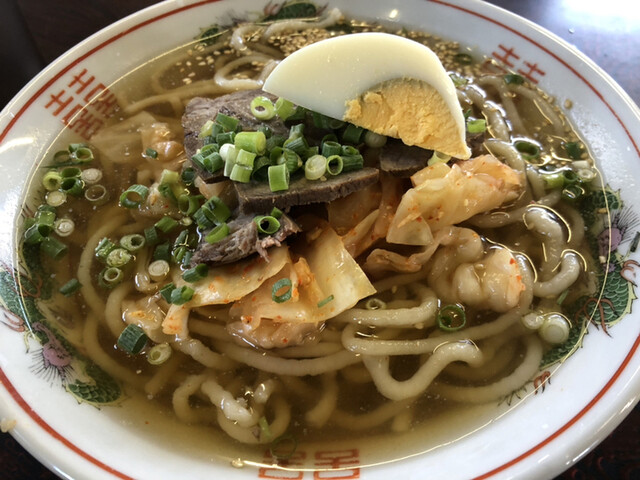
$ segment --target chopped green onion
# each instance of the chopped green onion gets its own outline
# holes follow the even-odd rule
[[[129,354],[136,354],[140,353],[147,343],[148,339],[142,328],[134,324],[128,324],[117,339],[117,346]]]
[[[288,301],[292,296],[292,281],[288,278],[282,278],[275,283],[272,288],[272,300],[277,303],[282,303]],[[277,293],[286,288],[286,289],[283,293],[279,294]]]
[[[309,148],[308,143],[304,136],[298,136],[300,137],[290,138],[285,141],[283,145],[284,148],[294,152],[301,156],[305,154]]]
[[[262,433],[262,437],[267,440],[271,440],[272,434],[267,420],[266,417],[262,416],[259,420],[258,424]]]
[[[194,267],[185,271],[182,276],[183,279],[188,282],[195,282],[202,279],[206,277],[208,273],[208,267],[205,263],[200,263]]]
[[[143,231],[146,243],[146,244],[150,246],[154,246],[158,244],[160,240],[158,233],[155,227],[153,226],[147,228]]]
[[[69,151],[67,150],[62,150],[56,152],[53,157],[54,162],[59,163],[66,163],[70,161],[71,159],[71,155]]]
[[[25,230],[24,237],[24,242],[29,245],[33,245],[41,243],[50,233],[50,229],[46,226],[41,225],[37,224],[32,224],[29,228]]]
[[[170,303],[171,297],[171,295],[173,291],[177,287],[172,283],[170,283],[160,288],[159,292],[160,294],[167,303]]]
[[[48,205],[53,207],[57,207],[62,205],[66,202],[67,198],[67,194],[65,192],[57,191],[52,191],[47,193],[45,198]]]
[[[284,163],[289,173],[293,173],[297,171],[301,167],[303,163],[299,155],[294,151],[287,149],[285,149],[282,154],[282,156],[277,163]]]
[[[266,150],[266,137],[264,133],[260,131],[253,132],[240,132],[235,136],[234,145],[237,150],[244,150],[256,154],[264,154]]]
[[[173,351],[171,347],[168,343],[162,343],[153,346],[147,353],[147,361],[152,365],[158,365],[162,364],[168,360],[171,356]]]
[[[101,180],[103,176],[102,170],[95,168],[89,168],[82,170],[80,177],[87,185],[91,185],[95,184]]]
[[[170,216],[165,216],[154,224],[156,228],[165,233],[169,232],[178,226],[178,222]]]
[[[145,151],[145,156],[155,159],[158,157],[158,152],[155,150],[151,148],[147,148]]]
[[[327,158],[327,172],[332,175],[337,175],[341,173],[343,169],[343,158],[339,155],[333,155]]]
[[[376,297],[368,299],[365,303],[365,309],[370,310],[382,310],[387,308],[387,303],[382,300]]]
[[[176,288],[171,292],[170,303],[177,305],[181,305],[191,300],[195,292],[193,289],[187,286],[183,286],[180,288]]]
[[[584,184],[592,182],[596,177],[596,172],[593,170],[589,168],[581,168],[576,172],[579,178],[579,181]]]
[[[541,175],[547,189],[557,189],[563,187],[565,183],[565,179],[563,174],[559,172],[552,172],[554,173],[545,174]]]
[[[281,97],[276,100],[275,105],[275,113],[285,122],[295,111],[295,107],[293,103]]]
[[[569,185],[562,190],[562,199],[570,203],[576,202],[579,199],[585,194],[585,190],[577,184]]]
[[[110,252],[116,248],[116,246],[109,238],[105,237],[100,240],[94,251],[97,258],[105,263]]]
[[[433,151],[433,153],[430,159],[428,160],[427,165],[430,166],[440,163],[447,163],[451,158],[451,156],[440,152],[438,151]]]
[[[213,196],[202,206],[207,208],[211,213],[213,217],[212,220],[216,223],[221,223],[227,221],[231,215],[231,211],[227,205],[225,204],[223,200],[216,196]]]
[[[44,176],[42,180],[42,184],[47,191],[53,191],[57,190],[61,187],[62,181],[62,176],[56,171],[48,171]]]
[[[148,195],[149,191],[148,187],[138,184],[134,184],[122,193],[120,197],[119,202],[122,207],[131,209],[136,208],[142,204],[146,199]]]
[[[364,165],[364,161],[362,155],[357,154],[355,155],[343,155],[341,156],[343,164],[342,172],[348,172],[356,170],[361,170]]]
[[[541,338],[547,342],[556,345],[564,343],[569,338],[571,326],[568,320],[563,315],[556,313],[551,313],[544,316],[544,319],[542,325],[538,331]]]
[[[124,236],[120,240],[120,245],[130,252],[137,252],[145,246],[146,240],[144,235],[138,234],[129,234]]]
[[[237,165],[248,168],[253,169],[256,153],[251,152],[243,149],[240,149],[237,154],[234,167]]]
[[[485,131],[486,129],[486,120],[484,119],[469,119],[467,122],[467,129],[469,133],[480,133]]]
[[[100,285],[106,288],[113,288],[123,280],[124,275],[121,269],[116,267],[110,267],[103,269],[99,276],[99,281]]]
[[[235,140],[236,133],[234,131],[230,131],[228,132],[220,133],[215,137],[216,143],[220,145],[229,144],[233,144]]]
[[[289,187],[289,179],[290,173],[285,163],[280,165],[273,165],[268,168],[268,178],[270,189],[273,192],[287,190]]]
[[[58,260],[67,254],[68,248],[66,245],[55,238],[50,236],[44,238],[40,243],[40,248],[41,252],[54,259],[54,260]]]
[[[321,151],[322,155],[328,158],[333,155],[338,155],[343,152],[341,146],[338,142],[329,140],[322,142],[322,146]]]
[[[171,248],[170,243],[166,242],[161,244],[157,245],[152,256],[152,260],[164,260],[168,262],[171,260]]]
[[[231,117],[222,113],[217,113],[215,120],[215,122],[222,126],[226,131],[235,131],[239,123],[239,121],[237,118]]]
[[[220,241],[229,235],[230,230],[227,224],[223,222],[212,229],[205,237],[205,241],[210,244],[216,243]]]
[[[270,453],[273,458],[280,461],[288,459],[292,457],[295,452],[297,448],[297,442],[296,438],[292,435],[288,434],[283,434],[272,442],[270,446]]]
[[[200,202],[204,197],[201,195],[193,195],[182,194],[178,199],[178,208],[182,214],[188,216],[192,216],[200,207]]]
[[[78,148],[72,153],[71,157],[81,163],[86,163],[92,161],[94,158],[93,152],[86,146],[81,146],[83,147]]]
[[[268,177],[268,167],[272,165],[271,159],[265,156],[260,156],[255,160],[252,175],[252,179],[259,181],[267,181]]]
[[[124,248],[115,248],[107,255],[106,262],[109,267],[116,267],[120,268],[123,267],[133,260],[131,253]]]
[[[236,164],[233,168],[229,177],[233,181],[243,183],[250,183],[251,177],[253,171],[252,167],[244,166],[245,165]]]
[[[283,213],[279,208],[275,207],[273,207],[270,214],[273,217],[277,219],[279,219],[282,217]]]
[[[184,168],[181,174],[181,179],[184,184],[188,186],[193,184],[196,178],[197,178],[197,174],[193,168],[189,167],[185,168]]]
[[[157,282],[165,278],[170,271],[170,267],[169,263],[165,260],[155,260],[149,264],[148,268],[148,272],[152,280]]]
[[[232,164],[234,163],[237,155],[237,150],[233,144],[225,144],[220,147],[219,152],[222,158],[225,162],[227,164],[231,163]],[[227,175],[226,172],[226,166],[225,169],[225,175]]]
[[[79,168],[75,167],[66,167],[66,168],[61,169],[60,174],[62,178],[79,178],[81,175],[81,171]]]
[[[102,205],[106,203],[109,198],[107,190],[104,186],[99,184],[95,184],[86,189],[84,193],[84,196],[86,200],[95,205]]]
[[[562,171],[563,178],[564,176],[565,185],[571,185],[579,182],[579,177],[576,172],[570,169],[566,169]]]
[[[350,145],[342,145],[340,154],[343,155],[358,155],[360,154],[359,150],[355,147]]]
[[[364,135],[364,142],[367,147],[372,148],[380,148],[384,146],[387,142],[387,138],[385,135],[381,135],[369,130],[367,130]]]
[[[509,73],[510,74],[505,74],[503,77],[505,83],[507,84],[511,84],[520,85],[524,83],[524,79],[521,75],[517,74]]]
[[[364,132],[364,128],[351,124],[347,124],[347,126],[342,134],[342,138],[345,142],[353,144],[358,144]]]
[[[75,229],[75,224],[73,220],[69,218],[59,218],[54,223],[54,229],[55,233],[61,237],[66,237],[70,235]]]
[[[320,308],[321,308],[327,304],[334,300],[334,295],[329,295],[329,296],[318,302],[317,307]]]
[[[214,120],[207,120],[202,126],[199,133],[199,138],[204,138],[212,135],[213,128],[214,124]]]
[[[75,277],[67,282],[61,287],[59,288],[59,292],[65,296],[70,296],[77,292],[81,287],[80,282]]]
[[[276,147],[282,147],[284,143],[286,140],[286,138],[280,135],[274,135],[268,138],[267,137],[266,148],[267,152],[273,151],[272,150]]]
[[[565,301],[569,293],[569,289],[565,289],[558,297],[556,301],[557,304],[560,305]]]
[[[322,155],[314,155],[308,159],[305,163],[305,178],[309,180],[317,180],[321,178],[325,173],[327,168],[327,158]]]
[[[62,191],[69,195],[76,196],[76,197],[82,195],[84,188],[84,182],[79,178],[63,178],[62,182],[60,187]]]
[[[299,123],[301,124],[292,125],[289,132],[289,139],[294,139],[303,136],[305,127],[304,123]]]
[[[257,96],[251,101],[250,106],[251,112],[257,119],[262,120],[269,120],[273,118],[276,114],[274,105],[267,97],[261,96]]]
[[[468,79],[463,76],[460,75],[455,73],[450,73],[449,76],[453,83],[455,87],[460,87],[464,86],[468,84]]]
[[[253,219],[257,226],[258,231],[263,234],[271,235],[277,232],[280,228],[280,224],[279,220],[272,216],[257,216]]]
[[[437,320],[438,326],[442,331],[453,332],[458,331],[464,327],[466,323],[466,315],[464,309],[460,306],[456,304],[452,304],[444,306],[440,309],[437,315]]]
[[[526,141],[516,141],[514,145],[516,149],[521,155],[525,160],[532,160],[536,159],[540,157],[540,147],[532,142]]]
[[[583,148],[580,142],[564,142],[564,148],[567,154],[570,158],[574,160],[578,160],[582,158]]]

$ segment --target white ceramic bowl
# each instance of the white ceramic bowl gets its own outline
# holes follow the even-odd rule
[[[99,409],[76,400],[59,381],[33,372],[33,355],[45,355],[42,343],[26,339],[23,318],[10,293],[17,263],[15,223],[36,164],[71,116],[97,92],[148,59],[193,38],[201,27],[246,11],[263,10],[266,0],[202,1],[179,0],[162,3],[131,16],[94,35],[54,62],[17,95],[0,116],[0,167],[4,180],[0,184],[0,223],[6,226],[0,232],[0,253],[4,306],[0,314],[0,416],[13,435],[38,459],[65,478],[102,479],[226,478],[231,479],[290,478],[432,479],[499,478],[549,478],[570,466],[612,431],[637,402],[640,391],[640,315],[632,302],[640,268],[640,253],[629,251],[634,229],[625,232],[622,243],[615,245],[615,272],[629,300],[624,318],[608,329],[608,334],[591,325],[580,350],[565,362],[541,394],[530,395],[514,409],[458,441],[419,454],[403,446],[410,455],[395,463],[359,468],[376,460],[368,445],[335,444],[323,449],[301,451],[311,463],[332,457],[345,469],[332,472],[282,471],[266,468],[234,468],[206,445],[194,446],[186,429],[163,421],[161,411],[139,415],[133,400]],[[636,192],[640,181],[640,112],[630,99],[603,71],[565,42],[531,23],[480,1],[405,1],[331,0],[329,5],[339,7],[346,15],[422,29],[469,46],[476,54],[505,58],[562,102],[572,100],[574,107],[567,113],[586,139],[612,189],[619,192],[627,216],[611,226],[620,233],[629,219],[639,219],[640,201]],[[98,125],[112,100],[106,93],[102,103],[89,107],[87,121]],[[91,130],[91,124],[77,124],[71,128]]]

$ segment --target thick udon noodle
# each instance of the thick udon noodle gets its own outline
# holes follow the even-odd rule
[[[157,320],[163,318],[167,310],[147,272],[151,252],[144,249],[137,254],[132,279],[105,293],[95,282],[94,250],[101,239],[140,231],[156,219],[136,216],[116,206],[102,206],[98,216],[86,211],[87,221],[69,238],[73,246],[69,264],[59,263],[59,275],[75,261],[84,306],[73,314],[79,326],[68,334],[108,374],[152,396],[170,401],[178,418],[184,422],[216,425],[233,438],[246,444],[267,443],[288,432],[299,437],[327,426],[354,431],[382,429],[409,430],[427,404],[497,402],[521,388],[536,375],[547,343],[520,321],[531,312],[558,312],[557,298],[568,289],[572,297],[589,287],[587,270],[590,259],[584,246],[582,217],[569,204],[561,202],[560,191],[546,189],[539,165],[528,163],[513,145],[516,138],[530,138],[544,144],[546,151],[556,152],[562,139],[577,139],[557,107],[539,90],[523,85],[507,85],[499,75],[484,75],[458,88],[459,101],[478,118],[486,118],[490,135],[483,147],[526,179],[526,190],[511,206],[472,217],[463,227],[452,226],[440,250],[433,247],[384,253],[389,264],[410,266],[402,272],[381,274],[373,268],[376,294],[327,322],[314,343],[279,349],[264,350],[235,342],[225,327],[229,318],[229,305],[192,308],[188,321],[189,336],[178,340],[162,334]],[[306,42],[331,35],[321,28],[338,23],[341,15],[334,9],[314,25],[297,21],[275,23],[269,26],[243,25],[187,52],[156,61],[150,74],[146,69],[148,93],[119,89],[120,117],[93,138],[106,179],[114,191],[122,191],[131,180],[147,184],[157,179],[162,169],[179,169],[185,158],[180,147],[182,133],[179,120],[187,101],[195,96],[215,96],[241,89],[259,88],[270,69],[295,43],[296,36],[287,37],[281,34],[306,28]],[[447,282],[446,271],[479,246],[485,251],[512,248],[524,287],[515,306],[491,312],[469,307],[467,328],[446,334],[437,328],[436,317],[441,302],[433,288],[434,282]],[[149,314],[140,322],[153,343],[169,342],[175,354],[159,367],[114,351],[113,344],[125,326],[126,312],[133,305]],[[141,162],[141,155],[149,141],[139,139],[141,127],[170,144],[163,162]],[[450,43],[435,44],[431,37],[416,35],[416,39],[433,43],[448,69],[453,67]],[[375,215],[359,225],[365,237],[375,222]],[[454,258],[435,258],[448,247],[455,250]],[[179,70],[200,71],[190,78]],[[462,73],[475,74],[469,66]],[[448,288],[468,288],[450,284]]]

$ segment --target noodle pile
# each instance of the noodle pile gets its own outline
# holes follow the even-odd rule
[[[157,216],[151,206],[144,216],[107,205],[87,223],[87,237],[76,240],[79,249],[77,272],[86,313],[78,339],[89,356],[110,375],[154,397],[168,399],[182,422],[216,425],[238,442],[264,445],[285,434],[329,427],[357,431],[385,428],[407,431],[420,417],[418,406],[435,397],[455,405],[497,402],[521,388],[536,375],[549,340],[522,319],[557,314],[571,328],[556,299],[565,292],[574,297],[589,288],[588,273],[591,260],[584,246],[582,217],[569,203],[561,201],[561,191],[546,188],[544,162],[529,162],[513,144],[518,139],[532,139],[562,165],[559,142],[577,138],[557,107],[543,93],[529,85],[506,84],[500,75],[476,75],[458,87],[459,103],[475,117],[486,119],[489,135],[483,143],[483,153],[496,156],[515,178],[514,195],[507,194],[494,205],[443,226],[432,227],[430,241],[397,248],[383,240],[390,235],[415,235],[403,231],[402,203],[410,190],[419,190],[420,177],[409,190],[385,175],[363,204],[361,192],[328,206],[328,221],[372,283],[375,292],[322,324],[310,334],[314,341],[293,342],[291,347],[266,349],[254,347],[230,331],[234,303],[171,309],[172,314],[185,316],[186,335],[171,336],[163,333],[162,324],[169,312],[158,291],[160,284],[149,277],[150,251],[138,252],[132,279],[105,293],[95,283],[94,252],[102,237],[117,238],[151,224]],[[286,34],[303,30],[311,42],[331,35],[325,28],[343,21],[339,11],[332,10],[313,22],[291,20],[264,25],[244,24],[198,48],[185,59],[160,60],[146,83],[153,91],[141,99],[129,100],[125,92],[120,94],[122,120],[102,130],[90,142],[98,149],[104,173],[122,192],[122,176],[146,184],[156,181],[163,169],[179,170],[184,161],[179,120],[187,101],[196,96],[215,96],[241,89],[259,88],[277,61],[286,54]],[[153,343],[170,343],[173,355],[158,367],[112,352],[112,346],[128,322],[140,325]],[[467,326],[449,333],[438,327],[438,313],[447,302],[465,306]],[[456,188],[445,191],[455,218],[475,195],[482,201],[483,189],[462,193]],[[212,78],[174,80],[188,61],[213,74]],[[151,146],[160,156],[154,161],[140,161],[142,153]],[[443,176],[455,174],[457,167],[442,164],[429,171],[441,170]],[[340,218],[340,212],[360,212],[357,221]],[[218,186],[201,185],[202,194],[214,195]],[[269,334],[295,336],[295,332],[276,331]]]

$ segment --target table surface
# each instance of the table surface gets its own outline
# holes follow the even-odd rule
[[[77,43],[98,30],[123,17],[157,2],[150,0],[0,0],[3,15],[0,19],[0,65],[12,65],[10,74],[4,70],[0,83],[0,105],[7,103],[15,93],[46,65]],[[636,103],[640,105],[640,83],[636,78],[640,61],[640,9],[622,8],[632,2],[625,0],[594,1],[552,0],[493,0],[491,2],[537,23],[576,46],[612,76],[627,92]],[[629,479],[640,478],[640,405],[629,416],[607,439],[575,465],[557,478],[562,480],[595,479]],[[42,466],[9,435],[0,435],[0,478],[8,480],[27,479],[54,479],[58,477]]]

